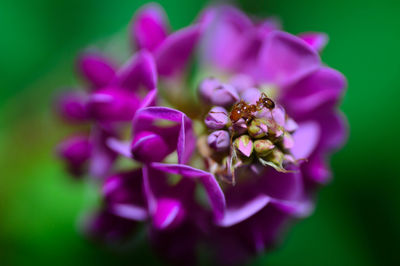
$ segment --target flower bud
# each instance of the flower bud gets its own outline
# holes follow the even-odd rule
[[[254,138],[261,138],[265,136],[268,131],[268,126],[266,125],[266,121],[261,119],[253,119],[249,127],[248,126],[248,131],[251,137],[252,136]]]
[[[77,93],[71,93],[63,95],[60,98],[57,106],[59,114],[65,119],[71,122],[79,122],[84,121],[88,119],[88,115],[86,107],[86,95]]]
[[[235,147],[239,152],[247,157],[250,157],[253,151],[253,142],[250,137],[249,135],[241,135],[241,136],[235,139],[234,144]]]
[[[203,80],[200,84],[198,88],[198,92],[199,92],[201,98],[208,103],[211,102],[211,96],[213,92],[217,87],[221,85],[220,81],[218,79],[211,77]]]
[[[205,119],[205,123],[208,128],[213,129],[220,129],[224,128],[227,124],[229,120],[228,116],[228,112],[222,107],[213,107],[208,114]]]
[[[254,143],[254,149],[256,153],[259,157],[264,157],[268,155],[275,147],[275,145],[269,140],[263,139],[261,140],[256,140]]]
[[[222,84],[219,86],[212,92],[211,97],[211,103],[215,105],[225,106],[229,106],[233,104],[239,100],[239,96],[233,86],[229,84]]]
[[[158,162],[163,160],[170,152],[167,144],[163,138],[159,135],[152,132],[143,131],[136,135],[131,145],[131,150],[133,158],[138,161],[143,162]]]
[[[74,136],[61,143],[57,148],[57,152],[60,157],[64,159],[67,165],[68,169],[72,174],[76,176],[80,176],[83,172],[84,165],[88,162],[92,153],[92,148],[93,150],[92,144],[86,136]]]
[[[228,132],[224,130],[219,130],[211,133],[208,137],[208,144],[209,146],[217,151],[223,151],[228,149],[230,144],[230,137]]]
[[[267,160],[268,161],[272,163],[278,167],[282,167],[282,165],[284,158],[284,153],[278,149],[273,149],[271,153],[268,155]]]

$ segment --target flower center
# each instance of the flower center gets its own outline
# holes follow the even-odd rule
[[[240,167],[256,168],[261,166],[266,167],[271,167],[280,172],[289,172],[285,169],[290,163],[297,163],[290,151],[294,144],[292,134],[297,128],[296,123],[285,112],[284,108],[278,104],[259,88],[251,87],[239,90],[233,84],[222,84],[216,78],[204,80],[199,87],[202,97],[208,104],[212,106],[205,118],[204,122],[208,130],[208,136],[200,138],[199,149],[206,161],[210,171],[221,179],[233,184],[236,183],[235,170]]]

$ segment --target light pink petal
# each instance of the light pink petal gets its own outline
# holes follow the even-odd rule
[[[308,158],[315,149],[320,140],[320,128],[317,122],[305,122],[298,125],[298,129],[292,134],[294,141],[294,146],[291,150],[291,152],[296,159],[304,159]]]
[[[259,58],[260,78],[266,81],[274,83],[281,86],[287,86],[305,77],[315,71],[320,67],[320,59],[318,53],[298,37],[281,31],[275,31],[268,35],[264,42],[260,52]]]
[[[167,38],[157,50],[156,49],[155,56],[157,65],[158,73],[163,76],[173,76],[182,72],[184,69],[193,53],[194,49],[198,42],[200,35],[201,29],[200,25],[194,25],[175,32],[169,36]]]
[[[132,204],[113,204],[110,211],[114,214],[121,217],[132,220],[137,221],[144,221],[148,218],[148,214],[147,210],[140,206],[136,206]]]
[[[295,117],[303,116],[311,112],[313,112],[320,107],[329,105],[333,107],[338,103],[347,85],[345,77],[339,72],[333,69],[327,67],[323,67],[286,90],[281,100],[289,113]]]

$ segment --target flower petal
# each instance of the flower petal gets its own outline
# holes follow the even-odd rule
[[[339,72],[333,69],[327,67],[323,67],[286,90],[281,98],[282,103],[283,103],[290,115],[296,118],[299,117],[304,116],[309,113],[314,111],[323,105],[328,105],[335,106],[341,97],[343,92],[347,85],[345,77]]]
[[[146,127],[148,127],[148,123],[145,123],[141,120],[149,119],[153,121],[156,120],[166,120],[178,123],[180,127],[179,132],[177,136],[177,144],[176,148],[178,155],[178,163],[187,163],[189,160],[195,147],[195,138],[194,133],[192,127],[191,120],[183,113],[177,110],[165,107],[148,107],[139,110],[136,115],[133,122],[134,131],[137,133],[146,130]],[[160,132],[160,135],[167,133]]]
[[[133,23],[131,29],[131,34],[135,44],[138,50],[142,49],[146,49],[152,52],[159,47],[160,44],[164,41],[168,34],[168,30],[167,19],[164,11],[161,6],[155,3],[152,3],[145,6],[138,11],[133,19]]]
[[[320,128],[317,122],[305,122],[298,125],[298,129],[293,133],[294,145],[293,149],[291,147],[291,152],[296,159],[305,159],[309,157],[312,153],[316,147],[319,142],[320,138]]]
[[[194,49],[198,42],[200,35],[201,29],[200,25],[194,25],[180,30],[170,35],[155,52],[155,56],[157,65],[158,73],[163,76],[173,76],[182,72],[192,54]]]
[[[225,205],[225,198],[223,193],[218,183],[213,175],[207,172],[186,165],[174,164],[152,163],[152,167],[161,171],[173,174],[178,174],[184,177],[189,178],[199,179],[203,185],[205,189],[207,194],[214,213],[214,217],[218,220],[222,219],[223,217]]]
[[[78,69],[85,79],[95,88],[100,88],[109,84],[109,82],[113,79],[115,75],[115,71],[114,64],[107,58],[97,53],[83,53],[78,59]]]
[[[142,86],[148,90],[152,90],[156,88],[157,81],[156,68],[154,59],[152,55],[147,51],[141,51],[129,59],[125,64],[118,72],[115,78],[113,79],[112,84],[113,85],[126,89],[133,92],[138,90],[142,88]]]
[[[308,33],[304,33],[297,35],[302,39],[314,49],[319,52],[321,52],[324,47],[325,47],[327,43],[329,38],[328,37],[325,33],[307,32]]]
[[[162,198],[158,200],[156,210],[153,216],[153,225],[158,229],[163,229],[170,228],[175,223],[179,223],[179,219],[180,221],[183,216],[183,209],[182,205],[179,200],[168,198]]]
[[[268,82],[271,82],[281,86],[287,86],[301,79],[315,71],[320,67],[320,59],[318,53],[310,47],[302,40],[298,37],[281,31],[275,31],[268,35],[264,42],[260,52],[259,58],[260,78]]]

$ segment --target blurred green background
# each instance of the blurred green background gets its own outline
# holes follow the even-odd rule
[[[78,83],[74,71],[74,58],[77,52],[93,43],[100,45],[108,39],[125,38],[127,26],[133,14],[143,1],[125,0],[114,1],[106,0],[1,0],[0,5],[0,242],[0,265],[73,265],[157,264],[157,259],[144,243],[128,254],[119,254],[89,243],[80,236],[77,227],[77,219],[81,214],[89,191],[83,184],[71,181],[53,155],[53,147],[68,131],[53,115],[51,101],[60,86],[74,86]],[[330,41],[322,56],[325,63],[341,71],[347,76],[350,85],[341,107],[349,119],[350,133],[348,144],[334,156],[332,165],[335,176],[333,182],[321,190],[316,211],[313,216],[298,223],[291,231],[281,247],[271,253],[257,257],[251,265],[400,265],[399,249],[400,245],[400,177],[398,165],[400,145],[398,140],[400,101],[400,2],[387,0],[375,1],[340,0],[332,1],[304,0],[278,1],[255,1],[243,0],[238,3],[245,11],[261,16],[275,15],[281,18],[285,29],[292,33],[307,31],[323,31],[329,34]],[[161,2],[169,16],[173,30],[183,27],[192,21],[207,1],[188,1],[166,0]]]

